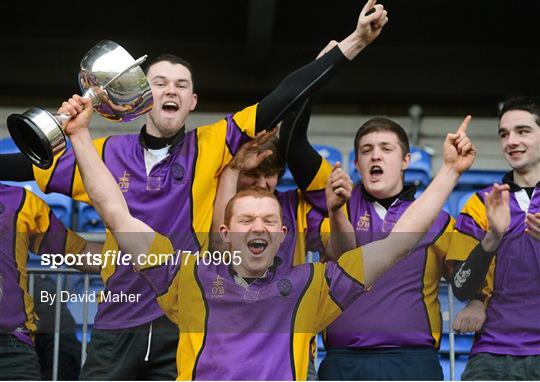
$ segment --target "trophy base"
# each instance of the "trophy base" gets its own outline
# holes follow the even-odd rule
[[[12,114],[8,116],[7,123],[9,132],[14,142],[23,153],[31,160],[33,164],[42,169],[47,169],[52,166],[55,154],[66,147],[66,141],[64,133],[58,121],[48,112],[39,108],[32,108],[22,114]]]

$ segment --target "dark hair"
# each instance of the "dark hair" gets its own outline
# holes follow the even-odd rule
[[[194,83],[194,76],[192,66],[189,62],[175,55],[167,53],[164,53],[151,60],[146,67],[145,74],[147,75],[151,67],[156,64],[164,61],[168,62],[172,64],[179,64],[187,68],[191,74],[193,90],[195,88]]]
[[[229,226],[232,218],[234,205],[238,199],[251,196],[257,198],[261,199],[267,197],[275,200],[279,207],[279,214],[281,221],[283,221],[282,214],[282,209],[281,204],[275,195],[271,192],[263,188],[259,187],[251,187],[237,193],[234,197],[230,199],[225,209],[224,220],[225,225]]]
[[[370,119],[361,126],[356,133],[354,141],[354,145],[355,161],[358,156],[359,144],[362,137],[368,134],[375,132],[387,131],[396,134],[404,158],[410,151],[409,140],[406,132],[399,124],[387,118],[381,117],[376,117]]]
[[[534,115],[536,124],[540,127],[540,98],[527,96],[520,97],[516,97],[505,101],[500,109],[498,116],[499,121],[505,113],[509,111],[516,110],[521,110],[526,111]]]
[[[261,152],[268,149],[273,152],[270,156],[264,159],[257,167],[254,171],[255,172],[261,173],[267,176],[278,174],[278,179],[284,174],[286,165],[284,160],[280,154],[279,149],[279,142],[277,137],[273,137],[261,147]]]

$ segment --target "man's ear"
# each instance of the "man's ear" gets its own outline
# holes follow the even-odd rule
[[[230,243],[231,242],[230,237],[230,233],[228,228],[226,225],[222,224],[219,228],[219,233],[221,238],[223,242],[228,243]]]
[[[402,171],[404,171],[409,167],[411,158],[411,154],[409,153],[407,153],[403,159],[402,164]]]
[[[190,111],[193,111],[196,107],[198,101],[198,97],[196,93],[193,93],[192,97],[192,101],[190,107]]]

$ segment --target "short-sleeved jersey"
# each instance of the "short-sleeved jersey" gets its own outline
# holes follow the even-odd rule
[[[450,237],[455,222],[446,212],[441,212],[417,247],[405,258],[401,260],[383,275],[333,323],[326,329],[325,342],[327,348],[384,348],[388,347],[439,346],[442,329],[438,288],[441,275],[448,276],[450,264],[446,264],[445,257],[450,244]],[[407,187],[387,210],[362,190],[362,185],[356,185],[347,206],[347,213],[355,231],[357,245],[361,246],[385,238],[391,231],[398,220],[414,201],[415,187]]]
[[[256,104],[211,125],[200,127],[185,134],[182,141],[172,147],[167,157],[156,164],[147,175],[145,164],[144,148],[138,135],[120,135],[96,140],[95,145],[107,167],[119,184],[132,216],[144,222],[157,231],[168,236],[175,246],[192,251],[200,249],[206,241],[210,228],[219,174],[235,154],[238,147],[255,134]],[[128,265],[110,265],[102,268],[102,277],[107,292],[133,294],[140,294],[138,302],[103,302],[99,304],[94,326],[99,329],[119,329],[137,326],[151,321],[163,314],[155,299],[155,295],[144,281],[139,278]],[[56,158],[50,170],[34,169],[36,180],[44,192],[59,192],[85,202],[90,202],[85,190],[71,150],[66,150]]]
[[[306,380],[311,338],[333,320],[363,292],[363,264],[361,248],[342,255],[338,262],[304,264],[278,271],[281,261],[278,257],[265,275],[249,284],[242,285],[235,281],[235,275],[230,266],[223,264],[213,265],[197,264],[197,256],[176,253],[181,266],[163,265],[144,269],[140,273],[157,293],[159,303],[172,321],[177,323],[181,330],[177,357],[178,379],[183,380]],[[175,253],[170,241],[157,234],[148,253]]]
[[[319,229],[320,221],[320,216],[328,213],[324,196],[326,184],[332,170],[332,166],[327,161],[323,159],[316,175],[306,191],[295,189],[276,194],[282,208],[283,218],[283,223],[288,229],[285,239],[281,246],[277,255],[283,260],[283,265],[280,269],[305,263],[306,259],[307,251],[318,251],[317,242],[311,240],[307,237],[308,233]]]
[[[0,333],[12,333],[17,337],[28,344],[32,344],[31,336],[36,329],[36,316],[33,309],[33,301],[28,291],[27,259],[29,250],[37,254],[51,253],[52,254],[79,253],[86,247],[86,242],[74,233],[66,229],[52,212],[48,205],[33,193],[21,187],[8,186],[0,183],[0,272],[2,293],[0,299]]]
[[[476,335],[471,354],[483,352],[519,356],[540,355],[540,242],[524,232],[526,213],[540,213],[540,183],[538,183],[530,199],[526,191],[513,184],[509,172],[502,181],[511,185],[510,202],[511,223],[509,229],[502,240],[489,269],[482,292],[485,296],[487,305],[486,320],[480,332]],[[461,238],[452,243],[452,256],[459,258],[466,258],[472,250],[484,237],[489,228],[486,212],[484,193],[489,193],[492,187],[487,187],[473,195],[466,203],[457,220],[456,228],[462,235],[455,238]]]

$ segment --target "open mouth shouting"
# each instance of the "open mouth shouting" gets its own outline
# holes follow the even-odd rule
[[[384,172],[382,168],[383,167],[377,166],[379,165],[375,165],[370,168],[370,174],[371,180],[379,180],[382,176]]]
[[[253,239],[248,242],[247,245],[249,250],[252,254],[257,255],[261,254],[268,246],[268,241],[264,239],[258,238],[257,239]]]
[[[179,106],[176,102],[170,101],[166,101],[162,106],[162,110],[168,113],[174,113],[179,110]]]

